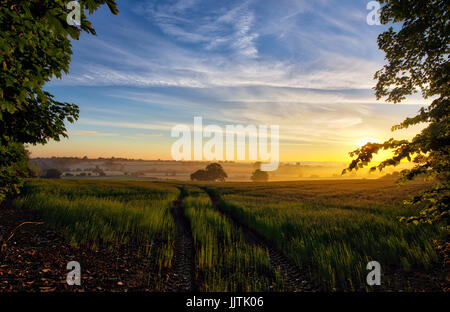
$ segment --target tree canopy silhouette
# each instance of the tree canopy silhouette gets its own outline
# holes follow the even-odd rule
[[[191,174],[191,180],[204,181],[219,181],[223,182],[228,177],[223,168],[220,164],[216,163],[212,163],[212,164],[207,165],[205,169],[201,169]]]
[[[450,71],[449,56],[449,35],[450,31],[449,2],[444,0],[377,0],[382,4],[380,19],[382,24],[393,23],[398,24],[398,31],[392,27],[378,36],[378,47],[385,52],[387,64],[374,75],[377,83],[374,89],[377,99],[385,98],[388,102],[399,103],[407,96],[420,91],[425,99],[430,99],[431,104],[421,109],[416,116],[407,118],[401,123],[392,127],[392,131],[407,128],[414,125],[423,123],[427,126],[411,140],[396,140],[392,138],[384,143],[369,143],[349,154],[355,158],[344,172],[358,169],[368,165],[375,154],[381,150],[393,150],[393,157],[385,160],[370,170],[382,169],[388,166],[395,166],[405,159],[415,164],[412,169],[402,170],[399,182],[405,182],[421,176],[433,181],[433,187],[417,194],[407,203],[426,207],[416,216],[402,219],[414,222],[436,222],[443,221],[448,230],[449,206],[449,95],[450,91],[449,76]]]
[[[46,178],[57,179],[61,178],[62,174],[62,173],[59,169],[53,168],[51,168],[47,170],[45,175],[44,177]]]
[[[265,171],[261,171],[259,168],[252,173],[251,180],[254,182],[267,182],[269,178],[269,176],[267,172]]]

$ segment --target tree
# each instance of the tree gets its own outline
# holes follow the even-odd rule
[[[254,182],[267,182],[269,178],[269,176],[267,172],[265,171],[261,171],[259,168],[252,173],[251,180]]]
[[[215,181],[219,181],[223,182],[228,177],[224,170],[223,169],[222,165],[221,165],[217,163],[212,163],[206,166],[206,170],[211,180]]]
[[[42,175],[42,171],[40,167],[36,162],[28,161],[29,177],[36,178],[41,176]]]
[[[216,163],[212,163],[212,164],[207,165],[205,169],[202,169],[198,170],[192,174],[191,175],[191,180],[206,181],[219,181],[223,182],[228,177],[223,168],[220,164]]]
[[[97,165],[94,170],[92,170],[93,172],[98,174],[100,176],[106,176],[106,174],[103,169],[102,169]]]
[[[53,168],[51,168],[47,170],[45,176],[43,177],[48,178],[57,179],[61,178],[62,173],[59,169]]]
[[[0,145],[0,203],[9,196],[17,194],[20,188],[23,184],[23,178],[28,176],[29,172],[28,167],[28,151],[24,148],[23,144],[17,143],[12,143],[7,145]]]
[[[95,31],[87,19],[83,9],[87,10],[91,14],[100,6],[106,3],[114,15],[118,13],[114,0],[90,0],[80,1],[81,25],[77,27],[66,22],[68,11],[65,7],[68,1],[60,0],[25,1],[9,0],[1,0],[0,5],[0,24],[2,30],[0,34],[0,63],[2,67],[0,74],[0,103],[1,138],[2,144],[11,140],[22,143],[45,143],[50,139],[59,140],[60,136],[67,137],[64,123],[66,119],[71,122],[78,118],[78,107],[73,104],[59,102],[53,99],[52,95],[42,89],[45,83],[49,81],[54,77],[61,78],[62,72],[68,73],[72,53],[70,37],[75,40],[79,39],[81,30],[95,35]]]
[[[448,1],[442,0],[378,0],[382,5],[380,18],[382,23],[399,23],[399,31],[392,27],[378,36],[378,47],[386,53],[387,64],[374,75],[377,82],[375,89],[376,99],[386,98],[387,101],[399,103],[409,95],[421,91],[423,97],[431,100],[431,105],[421,109],[416,116],[406,119],[401,123],[392,127],[393,131],[424,123],[426,127],[411,140],[397,140],[391,139],[383,143],[369,143],[349,154],[355,158],[344,172],[358,169],[368,165],[376,153],[381,150],[393,150],[393,157],[385,160],[371,170],[381,170],[388,166],[395,166],[405,159],[415,164],[412,169],[402,170],[399,182],[406,182],[420,176],[433,181],[433,188],[417,193],[408,203],[412,205],[423,205],[423,209],[418,216],[402,219],[411,222],[442,222],[448,228],[449,208],[449,112],[450,108],[449,97],[450,92],[449,75],[450,71],[449,52],[450,17]]]
[[[14,0],[0,0],[0,7],[0,79],[0,146],[3,152],[7,150],[15,150],[17,144],[45,144],[51,139],[58,141],[61,136],[67,137],[64,121],[73,122],[78,119],[79,108],[74,104],[56,101],[51,93],[43,90],[43,85],[54,77],[61,78],[63,72],[68,73],[72,52],[70,39],[78,40],[82,31],[95,35],[95,31],[86,17],[85,10],[90,14],[106,3],[113,14],[118,14],[115,0],[88,0],[80,1],[80,23],[79,27],[67,24],[67,16],[69,12],[65,7],[68,1],[62,0],[44,0],[36,1]],[[16,185],[20,184],[11,181],[2,174],[0,177],[1,193],[8,192],[5,185],[9,185],[8,189],[18,191]],[[14,166],[15,159],[8,157],[9,162],[3,161],[0,164],[2,171]]]
[[[204,169],[200,169],[193,173],[192,173],[190,177],[192,181],[196,181],[194,180],[201,181],[208,181],[209,179],[208,173]]]

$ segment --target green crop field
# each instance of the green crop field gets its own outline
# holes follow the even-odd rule
[[[272,271],[268,251],[258,246],[253,246],[245,241],[244,236],[241,229],[237,228],[225,217],[213,209],[210,199],[205,193],[195,192],[188,197],[184,202],[186,214],[190,221],[196,252],[195,263],[197,270],[197,279],[202,291],[259,291],[282,290],[282,278]]]
[[[130,243],[136,245],[143,257],[152,254],[152,248],[157,247],[153,268],[160,272],[163,267],[169,267],[172,259],[175,230],[169,211],[172,205],[172,201],[177,198],[179,191],[176,187],[149,182],[84,180],[38,180],[28,182],[23,197],[15,201],[15,205],[22,207],[27,207],[41,214],[46,223],[61,231],[65,237],[72,245],[90,248],[104,247],[112,249],[124,244]],[[155,284],[156,289],[162,286],[162,277],[158,274],[152,274],[151,278]]]
[[[381,264],[386,285],[390,286],[389,274],[393,272],[405,273],[431,269],[439,260],[432,240],[443,238],[437,225],[423,224],[419,225],[400,223],[397,217],[415,214],[420,207],[405,208],[401,203],[412,192],[427,186],[423,183],[413,183],[399,188],[390,180],[357,180],[257,183],[196,183],[68,179],[64,180],[29,180],[22,196],[14,202],[15,206],[30,209],[41,215],[45,222],[62,233],[67,241],[78,248],[115,248],[121,244],[132,244],[138,247],[142,257],[153,257],[153,273],[149,277],[155,290],[164,290],[167,279],[163,272],[170,271],[175,254],[181,251],[176,246],[176,223],[171,213],[176,199],[180,198],[182,212],[188,221],[189,231],[193,244],[193,283],[199,291],[286,291],[284,277],[271,261],[268,249],[260,244],[252,244],[244,234],[244,226],[262,237],[262,241],[278,249],[295,265],[318,290],[370,290],[365,283],[367,273],[366,264],[374,260]],[[208,194],[217,199],[217,207],[213,203]]]
[[[297,265],[308,269],[312,280],[325,289],[358,289],[364,284],[367,273],[366,264],[373,260],[380,262],[381,266],[390,271],[395,270],[410,271],[416,269],[430,268],[438,259],[432,240],[442,236],[437,227],[427,224],[419,225],[400,223],[397,217],[411,215],[417,213],[418,207],[404,208],[402,201],[412,191],[424,186],[421,182],[397,188],[390,180],[360,180],[338,182],[332,181],[295,182],[262,184],[232,184],[219,186],[209,185],[210,190],[218,194],[223,208],[266,237],[287,254]]]

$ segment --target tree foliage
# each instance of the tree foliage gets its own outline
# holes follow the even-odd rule
[[[53,168],[51,168],[47,170],[44,176],[44,178],[58,179],[61,178],[62,174],[62,173],[59,169]]]
[[[96,166],[94,170],[91,171],[95,173],[96,173],[100,176],[106,176],[106,174],[103,169],[102,169],[98,166]]]
[[[83,8],[92,14],[99,6],[106,3],[114,14],[118,12],[114,0],[94,0],[80,1],[81,11],[81,26],[70,25],[66,22],[68,11],[65,7],[68,1],[57,0],[24,1],[0,0],[0,26],[2,30],[0,34],[0,139],[2,144],[11,141],[26,143],[45,143],[50,139],[59,140],[60,136],[66,136],[64,122],[66,118],[70,123],[78,118],[78,107],[72,104],[56,101],[51,94],[43,90],[43,85],[54,77],[61,78],[62,73],[68,73],[72,52],[71,42],[69,38],[78,40],[82,31],[95,34],[90,22],[86,18]]]
[[[269,178],[269,176],[267,172],[265,171],[261,171],[259,168],[252,173],[251,180],[254,182],[267,182]]]
[[[42,170],[37,163],[29,160],[28,161],[29,177],[36,178],[40,177],[42,174]]]
[[[71,40],[78,40],[82,31],[95,35],[95,31],[86,17],[86,12],[90,14],[105,3],[113,14],[118,14],[115,0],[80,0],[80,26],[67,24],[68,9],[64,6],[70,1],[58,0],[41,0],[37,1],[21,0],[0,0],[0,145],[2,152],[12,156],[17,150],[17,144],[45,144],[51,139],[58,141],[61,136],[67,137],[65,125],[65,121],[73,122],[77,120],[79,111],[77,105],[55,100],[52,94],[43,90],[44,84],[50,81],[53,77],[61,78],[63,73],[68,73],[72,52]],[[13,172],[7,168],[12,168],[17,161],[23,161],[7,156],[0,165],[3,173],[0,177],[1,193],[6,192],[6,184],[9,190],[15,189],[18,184],[5,176],[3,172]]]
[[[228,177],[223,168],[220,164],[216,163],[212,163],[212,164],[207,165],[205,169],[201,169],[191,174],[191,180],[204,181],[219,181],[223,182]]]
[[[8,196],[18,193],[20,188],[23,184],[23,178],[28,176],[28,153],[22,144],[18,143],[11,143],[7,145],[0,145],[0,203]]]
[[[416,194],[408,204],[414,205],[424,205],[420,215],[406,219],[415,222],[421,221],[425,222],[444,221],[448,226],[449,210],[449,112],[450,108],[449,101],[450,86],[449,81],[450,66],[449,61],[449,35],[450,31],[449,2],[444,0],[378,0],[382,4],[380,20],[384,24],[392,23],[399,24],[397,31],[392,27],[378,36],[378,47],[385,52],[387,64],[374,75],[377,83],[374,89],[377,99],[385,98],[388,102],[399,103],[409,95],[420,91],[423,97],[432,101],[429,106],[421,108],[417,115],[406,119],[401,123],[392,127],[392,131],[403,129],[419,124],[425,124],[425,128],[411,140],[397,140],[391,139],[383,143],[369,143],[349,154],[355,158],[344,172],[358,169],[368,165],[375,154],[382,150],[393,150],[393,156],[383,161],[371,170],[381,170],[388,166],[396,166],[403,160],[413,161],[415,167],[401,172],[400,183],[422,176],[433,181],[433,188]]]

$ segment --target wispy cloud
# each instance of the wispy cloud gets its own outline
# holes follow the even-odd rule
[[[417,106],[429,103],[418,96],[410,97],[403,106],[379,105],[384,103],[375,99],[372,88],[375,83],[372,75],[383,65],[383,55],[376,47],[376,36],[383,29],[366,25],[366,2],[350,0],[284,0],[244,1],[170,0],[164,1],[142,0],[125,2],[119,15],[113,18],[109,16],[93,21],[98,33],[96,37],[85,37],[74,45],[74,54],[69,75],[52,83],[51,88],[65,90],[60,94],[81,106],[81,117],[74,127],[94,130],[73,130],[71,134],[79,136],[117,136],[137,142],[143,139],[159,141],[158,136],[167,136],[173,126],[180,123],[191,124],[194,116],[204,116],[205,123],[228,124],[279,124],[282,143],[287,146],[336,146],[354,142],[356,137],[383,137],[389,135],[390,126],[417,110]]]
[[[87,65],[78,73],[73,73],[69,78],[56,84],[63,85],[84,85],[89,86],[96,85],[105,86],[112,85],[145,87],[164,86],[195,88],[201,88],[221,86],[260,86],[329,89],[369,89],[374,85],[373,74],[379,66],[375,63],[361,59],[323,53],[321,65],[314,69],[307,68],[302,64],[289,63],[280,61],[268,62],[253,61],[239,64],[229,61],[224,61],[220,58],[211,58],[209,64],[204,63],[193,60],[181,63],[168,61],[166,67],[161,69],[157,72],[150,71],[141,73],[122,69],[109,68],[102,65]],[[141,66],[147,66],[144,62]]]
[[[134,136],[140,137],[144,137],[144,138],[148,137],[152,138],[153,137],[160,137],[164,135],[161,133],[139,133]]]
[[[57,81],[57,85],[109,86],[135,86],[145,88],[166,86],[192,88],[204,88],[222,86],[261,86],[330,89],[369,89],[374,85],[373,74],[380,66],[380,57],[368,56],[362,51],[376,50],[376,39],[360,29],[365,25],[364,15],[365,5],[349,8],[335,1],[321,1],[312,3],[305,1],[268,1],[262,10],[259,1],[230,1],[214,4],[208,1],[195,0],[179,0],[162,2],[150,1],[141,2],[133,8],[134,13],[145,17],[147,23],[156,26],[165,36],[159,36],[153,31],[145,32],[137,28],[112,26],[119,35],[95,43],[95,49],[102,58],[84,57],[79,59],[77,65],[63,81]],[[129,42],[130,46],[122,44],[125,37],[137,39]],[[345,18],[345,12],[351,12],[351,18]],[[304,22],[313,19],[314,23]]]
[[[254,21],[254,14],[249,8],[249,1],[240,2],[235,6],[225,11],[216,9],[216,7],[210,8],[203,2],[195,0],[179,0],[174,2],[165,2],[161,4],[151,2],[139,5],[135,12],[145,14],[149,21],[155,24],[167,35],[179,41],[193,43],[198,43],[208,50],[216,50],[223,49],[231,51],[235,54],[248,57],[256,57],[258,52],[255,44],[255,40],[258,36],[257,32],[253,31],[252,28]]]
[[[78,122],[79,124],[101,126],[105,126],[119,128],[135,129],[156,130],[170,130],[177,123],[169,123],[169,122],[157,124],[150,124],[131,122],[109,121],[99,120],[87,118],[81,118]]]
[[[109,137],[112,137],[117,136],[120,134],[114,133],[110,133],[94,131],[82,130],[73,130],[69,132],[70,135],[89,136]]]

